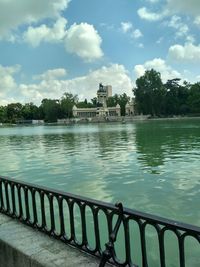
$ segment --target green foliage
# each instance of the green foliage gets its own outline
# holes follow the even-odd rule
[[[63,97],[61,99],[61,109],[62,117],[65,118],[71,118],[73,115],[72,111],[73,107],[78,101],[78,96],[76,95],[74,95],[70,93],[64,93]]]
[[[190,93],[188,99],[188,103],[190,107],[191,111],[191,113],[200,114],[200,82],[199,82],[197,83],[196,83],[191,86]]]
[[[179,78],[169,80],[163,85],[160,74],[160,73],[152,69],[146,71],[145,74],[136,80],[136,86],[133,90],[135,97],[135,106],[138,114],[150,114],[153,116],[193,115],[200,115],[200,82],[193,84],[191,84],[185,81],[182,84]],[[97,98],[95,97],[89,102],[86,100],[78,102],[78,96],[65,92],[61,99],[43,99],[39,107],[30,102],[23,105],[20,103],[11,103],[6,106],[0,106],[0,123],[16,123],[17,120],[44,120],[47,122],[55,122],[61,118],[71,118],[73,115],[72,109],[75,104],[79,108],[90,108],[99,106],[103,106],[97,103]],[[118,94],[108,98],[107,103],[107,107],[115,107],[118,103],[121,108],[121,115],[125,116],[125,107],[130,98],[124,93],[120,95]]]
[[[21,103],[10,103],[12,104],[8,104],[6,108],[6,122],[15,123],[17,119],[21,119],[22,117],[22,107],[23,107]]]
[[[153,70],[147,70],[144,75],[136,80],[136,87],[133,91],[135,95],[136,106],[138,114],[150,114],[153,116],[161,116],[184,115],[194,113],[200,113],[200,88],[200,82],[193,85],[185,81],[181,85],[179,78],[172,79],[163,84],[161,78],[160,73]]]
[[[87,102],[87,99],[83,100],[85,101],[79,102],[75,105],[79,108],[91,108],[95,106],[91,103]]]
[[[59,117],[60,117],[61,111],[59,100],[44,99],[43,98],[41,107],[44,115],[44,120],[47,122],[56,122]]]
[[[31,102],[32,103],[26,103],[22,108],[22,115],[23,119],[27,120],[40,119],[40,111],[38,107]]]
[[[125,116],[125,107],[127,103],[128,102],[130,101],[130,97],[125,94],[127,93],[124,93],[120,95],[116,94],[113,96],[108,98],[107,102],[107,106],[110,107],[114,107],[118,104],[120,105],[121,109],[121,115],[124,116]]]
[[[145,74],[136,80],[136,87],[134,90],[134,92],[139,113],[147,114],[151,114],[153,116],[164,113],[163,112],[163,103],[165,94],[165,90],[161,79],[160,73],[155,71],[156,70],[151,69],[146,71]]]

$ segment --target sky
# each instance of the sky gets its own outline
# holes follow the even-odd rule
[[[32,102],[39,105],[43,98],[60,99],[65,92],[70,92],[78,95],[80,100],[87,98],[89,100],[96,96],[99,82],[105,85],[112,85],[114,94],[126,93],[130,96],[133,96],[132,90],[138,77],[144,74],[145,70],[153,68],[161,73],[163,82],[173,78],[180,78],[192,83],[200,81],[200,0],[79,0],[0,0],[0,105],[17,102],[24,103]]]

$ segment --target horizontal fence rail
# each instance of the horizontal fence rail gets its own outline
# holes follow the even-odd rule
[[[0,177],[0,212],[17,219],[30,226],[46,233],[62,241],[100,258],[100,266],[103,267],[107,261],[117,266],[132,266],[151,267],[149,261],[149,251],[153,250],[158,260],[158,267],[168,267],[167,262],[166,240],[169,233],[176,244],[178,257],[177,256],[178,265],[174,264],[173,266],[186,267],[185,245],[188,238],[194,239],[200,249],[200,227],[185,224],[129,209],[123,207],[121,203],[114,205],[67,193],[19,181],[5,177]],[[149,235],[150,231],[154,235]],[[152,244],[152,237],[154,241]],[[138,258],[139,253],[140,261]]]

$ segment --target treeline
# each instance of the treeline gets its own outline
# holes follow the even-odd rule
[[[192,84],[185,81],[184,80],[183,84],[179,78],[169,80],[165,83],[162,82],[160,73],[153,69],[145,71],[145,74],[136,80],[136,86],[133,90],[135,97],[135,101],[136,109],[138,114],[149,114],[153,116],[161,116],[186,115],[200,115],[200,82]]]
[[[18,103],[11,103],[5,106],[0,106],[0,123],[15,123],[20,120],[43,120],[46,122],[55,122],[59,119],[68,118],[72,118],[73,114],[72,109],[75,104],[78,108],[89,108],[101,106],[97,101],[96,97],[89,102],[85,99],[84,101],[79,101],[78,96],[70,93],[65,93],[60,99],[43,99],[40,106],[37,106],[33,103],[28,103],[24,104]],[[122,114],[125,114],[125,105],[130,99],[126,94],[118,95],[117,94],[107,100],[107,106],[115,106],[119,103],[121,107]]]

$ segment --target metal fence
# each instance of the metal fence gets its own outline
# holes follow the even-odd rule
[[[136,211],[131,209],[124,208],[120,202],[114,205],[67,193],[19,181],[5,177],[0,177],[0,212],[15,218],[28,225],[56,238],[77,248],[100,258],[100,266],[103,267],[107,261],[117,266],[134,266],[149,267],[149,251],[153,249],[156,255],[160,267],[167,267],[166,238],[168,233],[172,233],[174,242],[177,243],[178,263],[179,267],[186,267],[185,244],[188,237],[194,239],[199,247],[200,239],[200,227],[185,224]],[[150,247],[147,244],[150,237],[147,235],[150,229],[154,231],[154,240],[157,244]],[[134,238],[132,231],[131,224],[138,229],[138,238]],[[136,261],[137,255],[132,253],[135,247],[138,255],[140,253],[141,261],[139,265]],[[134,242],[134,247],[131,243]]]

